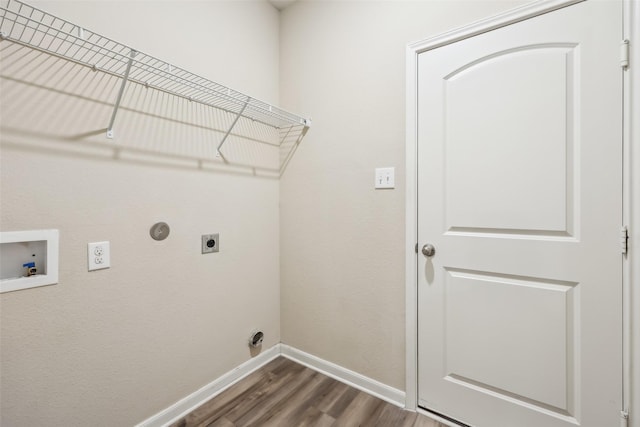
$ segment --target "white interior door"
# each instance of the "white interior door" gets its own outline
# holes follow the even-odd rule
[[[622,74],[618,49],[622,38],[622,1],[594,1],[590,0],[422,53],[418,61],[418,242],[435,246],[433,257],[419,255],[418,290],[418,395],[420,406],[477,427],[609,427],[618,425],[622,401],[622,276],[619,234],[622,214]]]

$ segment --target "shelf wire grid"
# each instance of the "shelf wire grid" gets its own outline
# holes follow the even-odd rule
[[[278,129],[294,126],[308,127],[311,122],[307,119],[261,101],[161,60],[50,14],[18,0],[0,0],[0,39],[23,45],[124,79],[128,63],[133,58],[128,80],[145,86],[250,119]]]

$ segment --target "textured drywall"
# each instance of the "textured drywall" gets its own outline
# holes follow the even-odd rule
[[[282,342],[402,390],[405,382],[405,59],[407,44],[509,9],[525,2],[507,1],[298,1],[281,13],[281,104],[313,116],[313,126],[281,180],[281,272]],[[392,190],[374,190],[374,171],[375,167],[395,167],[396,188]]]
[[[224,168],[212,149],[223,134],[216,127],[229,119],[208,114],[205,109],[185,100],[176,100],[140,87],[129,86],[116,121],[114,141],[104,138],[118,84],[116,79],[24,50],[13,51],[9,42],[2,42],[0,62],[1,231],[54,228],[60,229],[60,270],[58,285],[0,294],[0,426],[124,426],[139,423],[251,358],[247,340],[253,327],[265,330],[265,349],[279,342],[279,181],[260,172],[277,167],[279,153],[258,140],[271,141],[268,132],[245,122],[239,131],[256,139],[234,137],[223,147],[244,165]],[[36,5],[133,47],[267,101],[278,103],[278,12],[265,1],[157,2],[45,2]],[[111,269],[87,272],[87,242],[111,241]],[[200,235],[220,232],[220,253],[201,255]],[[157,221],[166,221],[172,229],[167,241],[152,241],[149,227]]]

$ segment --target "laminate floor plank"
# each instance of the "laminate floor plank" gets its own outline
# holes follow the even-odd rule
[[[255,425],[258,426],[261,424],[256,423],[262,416],[283,400],[288,401],[300,386],[311,378],[320,374],[313,370],[303,367],[302,371],[287,372],[285,375],[286,379],[273,384],[269,387],[256,395],[257,401],[248,412],[242,407],[235,408],[226,416],[238,426],[236,427],[242,427]]]
[[[352,402],[360,392],[356,389],[351,387],[347,387],[333,403],[326,412],[332,417],[337,419],[345,410]]]
[[[413,425],[413,427],[446,427],[445,425],[428,417],[421,415],[419,415],[416,419]]]
[[[332,427],[335,422],[335,418],[321,411],[314,406],[313,406],[306,409],[302,417],[296,427]]]
[[[175,422],[169,427],[370,427],[446,427],[423,415],[405,410],[283,357],[278,357]]]
[[[344,393],[349,389],[353,389],[349,386],[343,383],[333,379],[333,385],[327,393],[319,398],[318,401],[314,403],[315,407],[322,412],[330,414],[336,412],[331,409],[337,406],[338,401],[342,399]]]
[[[205,417],[200,417],[198,423],[188,424],[184,427],[189,427],[194,426],[199,427],[208,426],[219,418],[224,416],[236,425],[239,418],[245,415],[253,414],[254,407],[260,405],[264,405],[267,398],[273,390],[277,391],[286,388],[288,381],[295,379],[299,379],[300,375],[306,368],[300,365],[294,364],[289,364],[285,361],[279,361],[280,363],[274,364],[271,370],[269,366],[265,366],[266,375],[262,379],[251,386],[238,395],[233,399],[228,401],[223,405],[212,411]]]
[[[375,427],[413,427],[418,414],[414,412],[402,409],[391,404],[387,404],[382,411],[375,424]]]
[[[211,427],[235,427],[235,424],[230,421],[226,418],[224,417],[220,417],[222,418],[219,418],[215,421],[212,423],[208,425]]]
[[[386,403],[380,399],[366,393],[358,391],[358,393],[351,403],[346,407],[344,411],[336,420],[334,427],[355,427],[369,425],[373,425]]]
[[[301,372],[303,368],[297,370],[277,374],[273,372],[268,373],[269,379],[252,388],[247,390],[235,399],[231,401],[219,411],[218,416],[224,416],[235,424],[239,418],[253,411],[254,407],[262,403],[271,390],[276,390],[286,386],[288,380]],[[209,418],[210,423],[215,419]]]
[[[308,376],[305,377],[303,381],[292,383],[287,385],[287,389],[280,391],[281,399],[274,395],[269,405],[268,409],[252,419],[250,424],[253,425],[267,426],[278,425],[277,422],[288,417],[291,412],[295,411],[307,394],[322,382],[324,376],[313,370],[309,369]]]
[[[295,426],[299,425],[305,414],[306,409],[313,405],[317,398],[325,394],[334,384],[336,381],[322,374],[319,374],[294,392],[291,399],[283,401],[262,417],[255,424],[267,427]]]
[[[239,396],[251,389],[256,389],[262,387],[265,382],[273,379],[273,371],[283,363],[282,358],[277,358],[267,364],[262,368],[249,375],[239,382],[230,387],[218,396],[216,396],[197,408],[182,419],[170,425],[170,427],[188,427],[197,426],[208,421],[215,414],[219,412],[221,408],[235,406],[234,400],[239,398]]]

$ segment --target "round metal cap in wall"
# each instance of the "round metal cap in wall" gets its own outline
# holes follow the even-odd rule
[[[163,240],[167,238],[170,232],[170,228],[167,223],[163,222],[159,222],[155,224],[150,228],[150,235],[153,239],[158,241]]]

